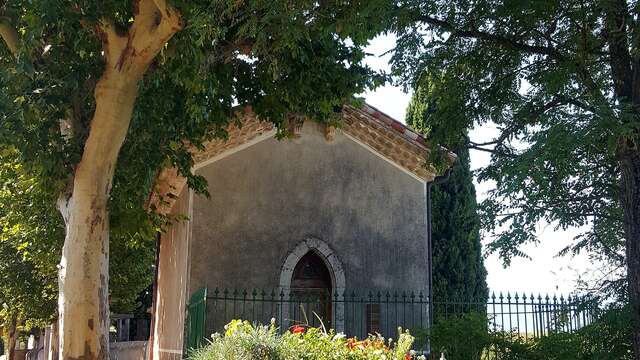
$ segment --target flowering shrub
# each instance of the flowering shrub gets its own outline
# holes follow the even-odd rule
[[[400,331],[398,340],[386,339],[380,336],[371,336],[366,339],[347,338],[344,334],[325,331],[319,328],[308,328],[300,326],[294,326],[282,335],[278,334],[274,321],[269,325],[253,325],[247,321],[235,320],[226,326],[224,334],[214,334],[210,342],[206,347],[193,351],[190,355],[190,360],[344,360],[413,360],[424,359],[424,356],[417,356],[410,349],[414,339],[409,333]]]

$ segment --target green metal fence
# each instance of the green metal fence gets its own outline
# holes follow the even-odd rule
[[[519,294],[493,294],[485,301],[437,301],[430,304],[426,291],[374,289],[350,289],[330,292],[310,292],[297,289],[216,289],[205,295],[206,301],[202,305],[202,293],[206,294],[206,288],[195,293],[189,306],[189,347],[199,346],[204,338],[213,333],[223,331],[224,325],[234,319],[242,319],[257,323],[267,324],[274,318],[281,331],[286,331],[291,325],[300,324],[332,328],[347,335],[362,338],[369,334],[378,333],[386,337],[396,337],[398,327],[423,334],[432,324],[431,311],[433,311],[433,320],[439,321],[471,312],[479,312],[487,315],[489,328],[495,331],[505,331],[514,333],[526,339],[541,337],[553,332],[570,332],[589,324],[594,320],[594,305],[576,297],[538,296]],[[428,351],[428,337],[419,337],[414,347],[418,350]]]

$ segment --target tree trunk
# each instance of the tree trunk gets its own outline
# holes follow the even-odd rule
[[[624,226],[626,241],[627,274],[629,290],[629,295],[632,314],[632,327],[633,345],[636,359],[640,359],[640,149],[637,144],[630,141],[626,141],[620,147],[619,155],[621,171],[621,189],[622,203],[624,215]]]
[[[13,55],[17,55],[18,45],[18,33],[15,27],[6,20],[7,19],[0,18],[0,35]]]
[[[105,20],[101,22],[104,55],[106,60],[105,69],[94,91],[96,107],[90,126],[90,132],[84,146],[82,157],[76,168],[70,192],[60,198],[59,207],[66,224],[66,233],[59,273],[59,314],[60,356],[62,360],[105,360],[109,359],[108,350],[109,311],[108,296],[109,213],[107,206],[118,155],[127,133],[138,91],[138,83],[155,57],[174,33],[181,29],[182,25],[179,13],[162,0],[139,0],[136,4],[133,24],[123,37],[112,24]]]
[[[9,321],[8,329],[7,356],[7,360],[15,360],[15,352],[17,340],[17,319],[13,316]]]
[[[59,284],[60,343],[62,359],[108,359],[108,332],[109,328],[108,283],[109,225],[107,204],[118,153],[125,138],[137,93],[137,84],[139,77],[107,69],[95,89],[96,108],[82,158],[75,172],[72,195],[62,208],[66,224],[66,235],[60,267]]]

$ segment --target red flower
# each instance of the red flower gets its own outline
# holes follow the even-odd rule
[[[301,326],[297,325],[295,325],[290,328],[291,333],[296,334],[301,334],[305,332],[305,328]]]
[[[406,354],[405,356],[405,360],[411,360],[412,358],[410,354]]]

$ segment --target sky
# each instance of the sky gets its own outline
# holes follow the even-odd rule
[[[547,223],[540,223],[537,236],[540,241],[537,245],[528,245],[521,248],[530,256],[531,260],[522,258],[514,259],[508,268],[504,268],[501,261],[496,255],[492,255],[485,259],[485,265],[488,271],[487,282],[491,291],[500,292],[510,292],[543,294],[570,294],[576,290],[578,277],[586,271],[591,266],[585,254],[575,257],[556,257],[557,252],[565,247],[579,233],[579,229],[570,229],[566,231],[555,231],[553,226]],[[364,95],[366,102],[397,120],[404,122],[406,109],[411,97],[411,93],[404,93],[401,88],[391,85],[386,85]],[[380,36],[372,41],[366,52],[372,54],[366,58],[367,64],[375,69],[389,70],[388,62],[391,55],[384,56],[380,55],[394,47],[395,41],[392,36]],[[470,130],[470,136],[473,141],[480,142],[491,140],[496,130],[486,126]],[[490,159],[490,154],[477,151],[471,151],[471,169],[477,169],[487,165]],[[483,200],[487,191],[492,188],[492,183],[475,183],[478,202]],[[491,240],[485,238],[482,243],[486,243]]]

